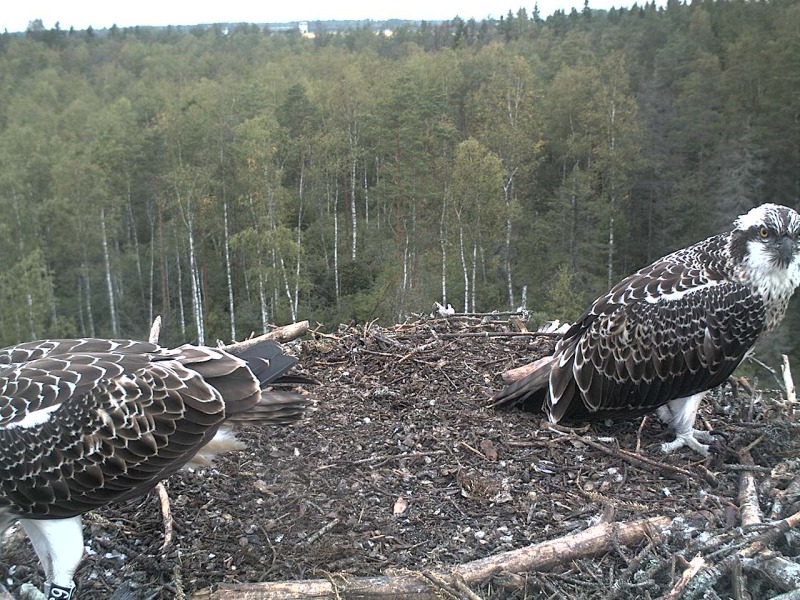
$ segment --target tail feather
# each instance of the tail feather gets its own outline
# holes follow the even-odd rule
[[[271,387],[282,386],[290,386],[300,384],[305,384],[318,385],[319,382],[311,378],[302,375],[294,374],[287,374],[276,379],[271,382]]]
[[[250,369],[259,381],[262,388],[268,384],[284,376],[298,362],[294,357],[284,354],[279,344],[273,340],[267,340],[238,352],[231,353],[246,361]]]
[[[268,390],[263,393],[258,403],[253,407],[246,411],[232,415],[227,421],[236,424],[283,425],[292,423],[302,418],[307,410],[314,404],[314,400],[309,396],[295,391],[288,391]]]
[[[251,388],[253,374],[257,379],[261,388],[260,395],[256,392],[257,400],[246,405],[239,403],[235,410],[230,410],[224,423],[192,459],[187,465],[197,467],[210,465],[218,453],[245,449],[247,445],[236,438],[235,429],[243,425],[286,425],[300,420],[314,403],[313,398],[307,394],[295,390],[291,387],[298,384],[316,384],[317,382],[304,376],[286,373],[298,362],[295,358],[284,354],[279,344],[273,340],[265,340],[238,352],[229,352],[247,363],[247,369],[240,366],[243,371],[247,371]],[[223,396],[240,385],[236,377],[229,375],[215,381],[214,384]]]

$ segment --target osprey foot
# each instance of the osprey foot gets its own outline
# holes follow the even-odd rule
[[[702,430],[693,429],[688,432],[677,433],[675,441],[661,444],[661,451],[668,454],[680,448],[685,446],[692,449],[704,457],[708,456],[709,452],[709,446],[700,442],[712,442],[713,438],[710,432]]]
[[[60,586],[46,581],[44,588],[44,593],[31,584],[27,583],[23,584],[20,589],[20,598],[23,600],[74,600],[76,597],[75,593],[76,587],[74,583],[69,587]]]

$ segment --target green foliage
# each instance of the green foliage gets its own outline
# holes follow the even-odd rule
[[[145,336],[155,313],[166,317],[165,341],[183,342],[205,330],[206,340],[229,337],[232,318],[242,335],[269,322],[305,318],[334,326],[341,321],[395,320],[428,309],[445,294],[454,307],[472,301],[478,311],[517,306],[525,288],[529,306],[551,318],[572,319],[613,281],[669,251],[725,228],[738,213],[763,200],[796,204],[800,182],[800,94],[800,7],[791,2],[669,2],[663,9],[651,3],[629,9],[559,11],[547,19],[517,6],[498,19],[404,25],[389,36],[371,25],[348,31],[328,31],[313,40],[250,26],[64,32],[33,21],[25,35],[2,35],[0,46],[0,246],[3,253],[0,344],[45,335],[110,334],[114,306],[122,335]],[[792,351],[790,331],[774,347]],[[106,248],[99,224],[101,210],[106,222]]]

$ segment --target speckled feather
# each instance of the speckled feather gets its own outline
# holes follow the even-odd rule
[[[189,346],[171,349],[140,341],[87,339],[34,342],[0,350],[0,507],[7,507],[15,517],[56,518],[75,516],[113,500],[122,500],[145,492],[160,480],[179,469],[211,438],[226,419],[235,418],[259,404],[272,404],[261,399],[264,387],[281,377],[296,361],[283,355],[275,342],[266,343],[241,358],[217,349]],[[273,422],[280,423],[299,417],[308,399],[277,397]]]
[[[689,396],[712,388],[724,382],[759,339],[776,328],[783,317],[792,292],[800,282],[800,252],[798,246],[800,219],[795,211],[774,205],[763,205],[757,222],[750,217],[756,210],[738,219],[733,232],[717,235],[666,256],[626,278],[596,300],[565,334],[549,363],[517,382],[508,386],[494,397],[495,406],[522,403],[526,409],[543,408],[550,420],[595,418],[616,414],[640,414],[658,408],[673,399]],[[781,270],[773,264],[754,258],[762,246],[757,234],[762,226],[791,238],[795,258]]]

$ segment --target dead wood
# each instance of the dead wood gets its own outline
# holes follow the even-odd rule
[[[554,361],[552,356],[546,356],[537,360],[517,368],[510,369],[502,373],[501,376],[504,382],[508,384],[518,381],[542,367]]]
[[[781,369],[788,403],[787,410],[787,415],[791,420],[793,417],[794,409],[797,403],[796,391],[791,372],[789,359],[787,355],[783,354],[782,357],[782,362]]]
[[[658,516],[630,522],[596,525],[578,533],[462,564],[448,572],[441,570],[429,574],[451,585],[462,580],[465,585],[476,585],[502,572],[517,573],[549,569],[579,559],[607,553],[617,544],[627,546],[638,544],[651,532],[667,527],[671,521],[668,517]],[[237,600],[325,598],[337,598],[345,596],[349,599],[413,598],[419,600],[439,598],[437,590],[441,585],[431,585],[430,578],[420,573],[403,573],[378,577],[360,577],[332,576],[327,580],[313,580],[225,585],[216,590],[201,590],[192,597],[196,600]]]
[[[225,345],[221,344],[218,346],[223,350],[231,352],[240,352],[256,345],[265,340],[271,339],[282,343],[286,343],[296,339],[306,334],[309,328],[309,322],[306,320],[278,327],[267,333],[238,342]]]
[[[707,564],[686,587],[685,598],[697,598],[704,597],[721,577],[732,570],[737,563],[745,564],[751,572],[757,570],[773,583],[783,583],[782,589],[786,590],[791,588],[793,578],[800,576],[800,569],[787,569],[787,560],[767,550],[768,545],[781,535],[800,524],[800,511],[782,520],[767,524],[745,536],[741,543],[727,546],[719,552],[727,556],[717,564],[709,563],[710,555],[706,556]]]
[[[697,554],[688,564],[687,568],[683,572],[673,588],[667,596],[665,596],[664,600],[676,600],[681,597],[682,594],[687,585],[705,565],[705,561],[701,555]]]
[[[755,477],[753,472],[749,470],[741,471],[740,477],[739,492],[739,506],[741,525],[745,527],[761,523],[762,522],[761,513],[759,505],[758,492]],[[739,453],[741,464],[747,466],[753,466],[754,462],[750,454],[749,450],[745,449]]]
[[[161,315],[155,317],[154,321],[151,327],[148,340],[150,343],[157,344],[159,339],[162,322]]]
[[[155,487],[159,500],[163,523],[164,533],[164,540],[161,547],[162,552],[168,548],[172,542],[173,532],[173,520],[170,505],[169,497],[163,482],[159,482]]]
[[[763,553],[753,558],[746,558],[742,560],[742,565],[745,570],[765,578],[773,585],[783,591],[788,591],[800,588],[800,567],[797,563],[777,555],[771,556],[767,553]]]
[[[696,472],[680,467],[648,458],[642,455],[636,454],[620,448],[611,448],[586,437],[575,435],[575,439],[580,441],[594,448],[602,451],[612,456],[621,458],[633,464],[648,466],[664,471],[669,471],[681,475],[690,479],[698,479],[706,482],[716,487],[718,483],[716,476],[701,465],[695,465]]]
[[[442,339],[465,338],[493,338],[498,337],[503,338],[524,337],[533,338],[537,337],[554,338],[562,338],[563,334],[556,332],[546,332],[514,331],[499,332],[489,331],[483,331],[479,332],[470,332],[448,333],[438,334]]]

